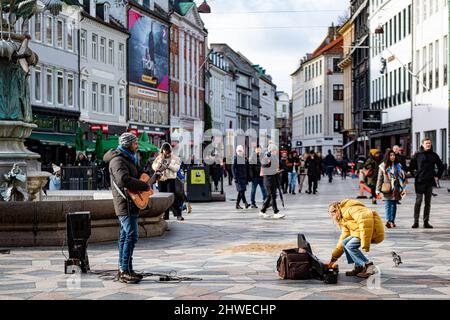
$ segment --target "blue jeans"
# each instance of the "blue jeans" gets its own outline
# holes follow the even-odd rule
[[[258,186],[260,186],[263,198],[263,200],[264,202],[267,198],[267,191],[264,185],[264,181],[263,177],[256,177],[252,180],[251,199],[251,204],[255,204],[256,202],[255,197],[256,199],[256,191]]]
[[[139,215],[133,214],[135,215],[120,216],[118,217],[121,225],[120,229],[119,244],[119,266],[121,271],[133,271],[132,262],[132,257],[135,245],[138,239],[138,221]]]
[[[369,261],[365,256],[359,249],[361,245],[361,243],[360,239],[355,237],[350,236],[344,240],[343,243],[343,247],[349,264],[353,264],[353,263],[357,266],[365,266],[365,264]]]
[[[390,222],[395,222],[396,215],[397,209],[397,201],[395,200],[386,200],[385,202],[385,206],[386,220]]]
[[[293,193],[295,190],[297,178],[297,173],[295,172],[289,172],[289,188]]]

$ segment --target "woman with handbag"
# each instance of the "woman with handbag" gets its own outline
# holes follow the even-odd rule
[[[377,194],[383,194],[385,203],[386,223],[386,228],[396,228],[395,220],[397,209],[397,202],[401,199],[404,194],[405,180],[405,174],[394,150],[388,149],[385,155],[383,162],[379,167],[377,183]]]

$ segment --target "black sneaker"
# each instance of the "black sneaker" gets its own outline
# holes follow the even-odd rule
[[[243,209],[240,205],[236,205],[236,209],[238,210],[242,210]]]
[[[123,283],[130,284],[136,284],[140,282],[142,280],[138,278],[140,277],[133,276],[129,271],[124,271],[119,273],[119,277],[118,280]]]
[[[248,209],[250,206],[251,205],[247,203],[246,205],[245,203],[245,209]]]
[[[293,190],[292,195],[296,195],[295,190],[294,192]]]
[[[424,228],[427,229],[433,229],[433,226],[431,225],[427,222],[424,223]]]
[[[137,273],[133,270],[130,272],[131,276],[135,277],[141,280],[145,277],[141,274],[139,273]]]
[[[180,221],[184,221],[184,218],[181,216],[177,216],[177,220]]]
[[[416,229],[420,226],[419,225],[416,221],[412,226],[411,228]]]
[[[257,204],[253,204],[252,203],[251,208],[256,209],[257,209],[259,208],[255,205]]]

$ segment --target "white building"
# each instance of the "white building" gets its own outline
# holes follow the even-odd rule
[[[369,134],[372,141],[372,147],[376,147],[383,152],[388,148],[396,144],[401,145],[407,154],[411,152],[410,148],[411,144],[411,77],[407,69],[412,70],[412,17],[413,13],[411,0],[388,0],[384,1],[371,1],[369,24],[371,37],[370,42],[370,60],[371,110],[377,110],[382,112],[382,130]]]
[[[418,79],[414,79],[413,84],[412,130],[413,152],[418,150],[424,137],[428,137],[432,140],[434,151],[438,153],[444,163],[449,163],[448,141],[449,119],[448,94],[448,21],[449,17],[448,10],[448,0],[439,0],[435,1],[413,0],[414,13],[413,34],[413,73],[418,75]]]
[[[212,128],[223,132],[225,125],[225,87],[226,77],[230,75],[228,75],[228,64],[222,55],[218,53],[212,52],[209,56],[209,71],[210,75],[209,82],[209,105],[211,110],[212,124]]]
[[[267,133],[268,136],[270,136],[272,132],[271,131],[276,128],[276,113],[275,115],[276,101],[275,99],[276,95],[276,86],[277,85],[273,84],[271,76],[267,75],[263,71],[262,75],[260,72],[259,84],[260,90],[260,109],[259,128],[261,133]]]
[[[275,126],[279,131],[279,144],[280,150],[286,150],[291,142],[291,121],[290,102],[289,94],[285,92],[279,91],[276,94],[275,112],[276,122]]]
[[[293,111],[292,120],[293,124],[292,131],[292,146],[297,152],[301,153],[303,152],[302,141],[304,134],[303,126],[304,124],[304,107],[303,103],[304,99],[304,89],[303,91],[304,79],[303,61],[304,60],[300,61],[300,65],[295,72],[291,74],[292,84],[292,95]]]
[[[126,45],[128,37],[127,31],[117,20],[109,16],[110,4],[106,1],[100,4],[97,0],[85,1],[86,6],[82,12],[82,17],[80,25],[80,121],[84,130],[94,134],[100,126],[107,135],[118,135],[127,131],[126,106],[126,88],[127,84],[126,61],[127,54]]]
[[[302,145],[297,149],[302,153],[311,150],[325,154],[330,150],[336,156],[341,156],[343,140],[341,132],[343,128],[343,74],[338,64],[342,58],[342,36],[337,36],[337,27],[330,27],[327,37],[317,49],[302,62],[299,70],[294,74],[295,96],[293,103],[296,117],[292,127],[296,130],[296,142],[293,146]],[[297,133],[300,127],[301,132]]]

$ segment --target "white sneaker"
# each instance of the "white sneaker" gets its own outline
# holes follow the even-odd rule
[[[259,217],[264,218],[262,219],[266,219],[270,218],[271,215],[263,212],[262,211],[259,213]]]
[[[285,214],[279,213],[273,215],[273,219],[281,219],[285,217]]]

